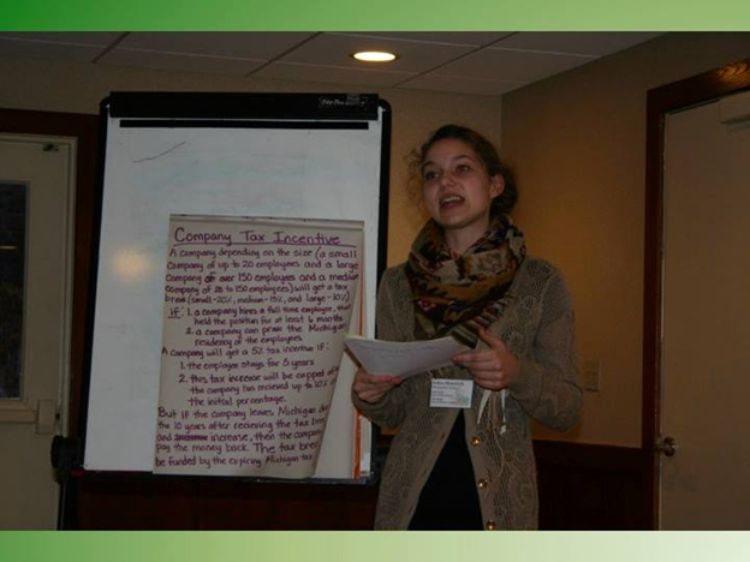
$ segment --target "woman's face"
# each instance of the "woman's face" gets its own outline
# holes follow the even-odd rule
[[[484,163],[470,145],[462,140],[449,138],[435,142],[427,151],[422,168],[423,194],[424,202],[430,216],[449,234],[459,234],[468,236],[475,240],[483,235],[489,224],[490,207],[492,199],[501,193],[504,187],[502,175],[489,176]]]

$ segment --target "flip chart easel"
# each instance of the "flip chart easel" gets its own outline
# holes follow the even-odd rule
[[[84,470],[153,472],[156,436],[169,216],[176,215],[278,217],[313,220],[360,221],[363,226],[362,322],[365,336],[374,337],[375,288],[385,264],[387,219],[390,112],[387,103],[370,94],[114,93],[102,103],[103,150],[99,227],[94,237],[96,262],[93,267],[92,309],[87,352],[89,376],[84,389],[82,420],[84,427]],[[314,479],[356,483],[372,475],[370,427],[352,410],[348,393],[354,366],[347,372],[342,368],[335,388]]]

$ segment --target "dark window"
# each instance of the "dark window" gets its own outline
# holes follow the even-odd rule
[[[25,270],[26,207],[27,195],[27,187],[22,183],[0,182],[0,399],[20,399],[23,320],[23,305]]]

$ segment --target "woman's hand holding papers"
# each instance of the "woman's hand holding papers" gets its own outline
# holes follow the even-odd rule
[[[458,354],[453,357],[454,363],[463,366],[470,371],[474,380],[480,387],[491,390],[499,390],[507,387],[517,380],[520,375],[520,364],[518,359],[507,347],[503,340],[485,328],[481,328],[478,333],[479,337],[487,344],[488,348],[482,351],[472,351]]]
[[[386,375],[375,375],[368,372],[362,368],[359,368],[355,376],[352,387],[354,392],[358,398],[366,402],[373,403],[378,401],[390,390],[401,383],[402,379],[396,376]]]

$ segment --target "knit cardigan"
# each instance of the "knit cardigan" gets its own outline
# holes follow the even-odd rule
[[[535,464],[529,425],[531,417],[552,429],[565,430],[576,424],[582,401],[581,391],[576,382],[576,363],[574,351],[574,322],[570,296],[559,272],[549,263],[529,257],[520,266],[508,291],[509,303],[503,314],[490,328],[520,360],[520,376],[506,391],[489,391],[474,385],[471,408],[463,409],[466,439],[475,478],[483,521],[487,529],[533,529],[538,527],[538,501]],[[376,513],[375,529],[406,529],[416,508],[420,493],[461,409],[455,408],[430,408],[429,401],[431,378],[470,379],[470,373],[463,367],[452,366],[408,378],[375,403],[368,403],[352,395],[355,406],[377,425],[398,430],[391,444],[382,474]],[[380,285],[377,308],[378,338],[392,341],[414,341],[415,319],[410,287],[405,272],[405,263],[385,271]]]

